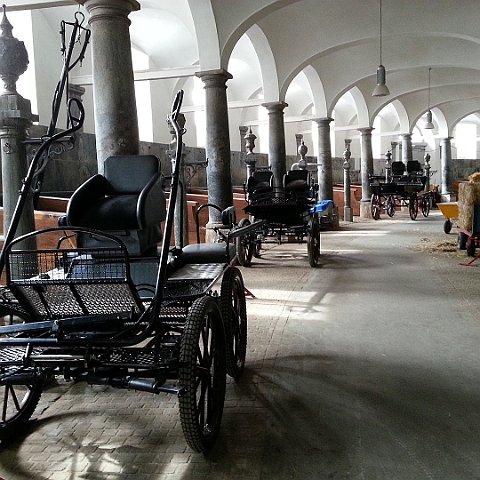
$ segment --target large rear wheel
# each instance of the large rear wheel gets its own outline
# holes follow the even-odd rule
[[[240,270],[234,267],[230,267],[225,272],[222,280],[220,300],[220,308],[225,327],[226,345],[226,366],[227,372],[233,379],[237,380],[241,377],[244,369],[246,355],[247,339],[247,317],[244,282]]]
[[[185,392],[179,397],[180,417],[182,428],[188,445],[196,452],[205,452],[212,448],[218,435],[223,412],[226,384],[225,336],[221,313],[215,301],[210,296],[204,296],[194,301],[188,313],[180,347],[179,379],[180,385],[185,388]]]

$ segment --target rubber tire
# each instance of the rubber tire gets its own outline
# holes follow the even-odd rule
[[[196,299],[191,306],[188,313],[180,345],[179,370],[179,384],[185,388],[185,392],[179,396],[180,420],[187,444],[196,452],[206,452],[212,448],[218,436],[223,412],[226,384],[225,334],[221,314],[216,302],[209,295]]]
[[[245,267],[251,266],[252,260],[254,253],[255,247],[254,240],[251,234],[235,238],[236,251],[237,255],[237,260],[239,265]],[[240,220],[238,224],[239,228],[250,225],[250,221],[245,218]]]
[[[21,374],[26,375],[34,369],[22,369],[22,373],[17,373],[16,379],[7,383],[4,381],[0,382],[0,397],[1,401],[0,414],[0,439],[7,440],[10,438],[17,438],[19,431],[26,426],[28,421],[34,412],[39,401],[43,390],[43,380],[41,376],[37,376],[34,380],[27,382],[21,380]],[[30,317],[25,313],[17,309],[9,307],[8,305],[0,305],[0,325],[9,325],[18,324],[30,321]],[[20,370],[20,367],[10,367],[0,367],[0,377],[7,381],[9,371],[13,373]]]
[[[394,196],[390,195],[389,195],[386,200],[386,212],[389,217],[393,217],[395,214],[395,200]]]
[[[375,194],[372,194],[371,199],[371,214],[373,219],[375,220],[379,220],[380,218],[380,199],[379,195]]]
[[[0,440],[7,440],[11,438],[18,438],[18,433],[26,427],[28,421],[34,412],[42,395],[43,387],[43,381],[39,375],[36,379],[25,383],[0,383],[1,412],[0,419]],[[4,377],[7,369],[0,367],[0,375]]]
[[[262,245],[261,241],[257,239],[255,242],[253,252],[253,256],[256,258],[260,258],[261,256],[261,251]]]
[[[444,221],[443,229],[445,234],[450,234],[450,233],[452,229],[452,222],[448,219]]]
[[[409,202],[408,206],[409,210],[409,213],[411,220],[416,220],[418,213],[418,201],[417,194],[411,194],[409,198]]]
[[[468,235],[467,235],[463,232],[459,232],[457,236],[457,246],[459,250],[466,250],[467,246]]]
[[[475,257],[476,245],[475,239],[472,237],[468,237],[467,241],[466,242],[466,253],[468,257]]]
[[[220,298],[220,309],[224,323],[226,342],[226,370],[228,375],[238,381],[243,374],[246,356],[247,342],[247,315],[245,293],[245,289],[242,275],[239,269],[235,267],[229,267],[225,272],[222,279]]]
[[[428,197],[423,196],[422,199],[422,206],[421,208],[422,214],[424,217],[428,217],[431,207],[430,203],[431,203],[430,197],[426,196]]]
[[[307,248],[309,265],[313,268],[315,268],[319,266],[321,244],[320,241],[320,226],[318,220],[318,218],[314,216],[309,222],[309,229],[307,239]]]

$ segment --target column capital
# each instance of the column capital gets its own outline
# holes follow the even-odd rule
[[[447,136],[449,137],[444,137],[440,139],[441,141],[445,142],[449,142],[455,137]]]
[[[79,4],[84,5],[90,15],[89,22],[90,24],[96,20],[101,18],[118,17],[125,19],[127,19],[129,13],[140,10],[140,3],[136,0],[77,0]]]
[[[412,133],[403,133],[398,136],[405,138],[408,138],[412,136]]]
[[[364,127],[356,129],[363,135],[367,135],[371,134],[374,129],[373,127]]]
[[[262,103],[261,106],[267,109],[269,113],[272,113],[276,111],[279,112],[283,111],[289,105],[285,102],[281,101],[273,101],[275,102],[270,102]]]
[[[195,73],[195,76],[201,79],[205,87],[220,87],[225,86],[227,81],[233,78],[233,77],[229,72],[224,69],[213,69],[215,70],[200,71]]]
[[[331,121],[335,120],[333,118],[329,117],[317,117],[319,118],[314,118],[311,120],[315,122],[319,125],[323,124],[327,124],[328,125]]]

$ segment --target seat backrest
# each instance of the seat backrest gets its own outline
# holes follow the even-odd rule
[[[405,171],[405,164],[401,161],[396,161],[391,163],[391,169],[392,175],[403,175],[403,174]]]
[[[310,172],[307,170],[300,170],[291,170],[285,174],[284,179],[284,186],[286,190],[307,191],[310,187]]]
[[[423,169],[419,161],[415,160],[411,160],[407,161],[407,173],[414,173],[423,172]]]
[[[158,158],[153,155],[118,155],[108,157],[104,163],[104,175],[114,192],[120,194],[128,194],[139,193],[146,185],[160,170],[160,166]]]
[[[248,178],[247,183],[247,192],[252,193],[256,190],[260,188],[264,190],[272,186],[272,182],[273,172],[266,170],[259,170],[261,171],[256,171]]]

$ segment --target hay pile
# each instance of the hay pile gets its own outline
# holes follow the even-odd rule
[[[458,207],[459,211],[458,226],[468,231],[472,231],[474,210],[474,205],[480,205],[480,172],[477,172],[469,176],[469,182],[459,182],[458,201]]]

